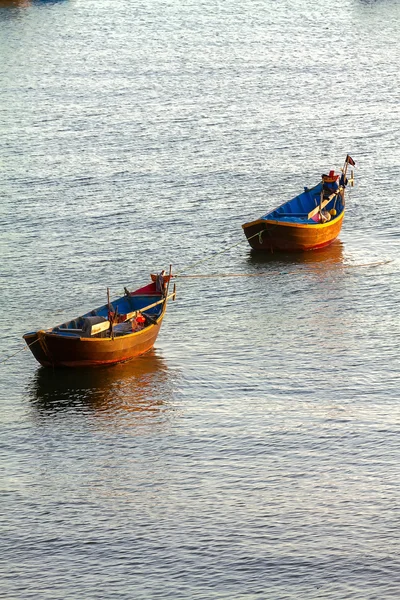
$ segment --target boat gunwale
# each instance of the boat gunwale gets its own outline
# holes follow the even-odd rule
[[[246,223],[242,225],[243,230],[259,224],[272,225],[282,226],[287,227],[292,227],[306,229],[313,229],[326,228],[334,224],[344,217],[345,207],[339,215],[334,218],[329,220],[324,223],[317,223],[319,222],[311,223],[303,223],[285,222],[280,220],[272,219],[267,219],[259,218],[254,221]]]
[[[78,334],[72,334],[56,332],[52,330],[39,330],[36,332],[31,333],[34,334],[41,334],[46,337],[62,339],[64,341],[76,341],[93,343],[94,342],[108,342],[113,341],[116,339],[120,340],[131,336],[138,335],[151,330],[152,328],[157,326],[164,316],[165,312],[164,308],[157,318],[155,323],[151,323],[140,330],[133,332],[133,331],[122,335],[118,335],[103,337],[83,337]]]

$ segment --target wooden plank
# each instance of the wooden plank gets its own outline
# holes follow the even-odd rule
[[[336,197],[336,194],[333,194],[330,196],[319,205],[314,208],[313,210],[308,213],[307,218],[310,219],[314,216],[328,204],[332,199]]]
[[[109,329],[110,327],[110,323],[108,320],[94,325],[92,325],[91,330],[91,334],[92,336]]]

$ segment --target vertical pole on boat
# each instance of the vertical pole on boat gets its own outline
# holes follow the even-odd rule
[[[348,168],[348,164],[349,164],[347,159],[347,155],[346,158],[342,172],[343,172],[344,177],[346,177]]]
[[[343,183],[345,184],[346,182],[347,173],[348,167],[348,156],[346,156],[346,157],[343,169],[342,168],[343,179]],[[344,185],[340,188],[340,193],[342,200],[343,208],[345,205],[345,185]]]
[[[108,316],[110,323],[111,335],[111,339],[114,339],[113,322],[113,317],[111,308],[110,297],[110,292],[108,287],[107,289],[107,300],[108,312]]]
[[[171,281],[172,269],[172,265],[169,265],[169,271],[168,275],[167,288],[165,292],[165,297],[168,298],[169,282]]]
[[[166,301],[167,303],[169,287],[172,274],[172,265],[170,264],[169,272],[169,276],[167,284],[167,286],[165,294],[165,300],[164,305]]]

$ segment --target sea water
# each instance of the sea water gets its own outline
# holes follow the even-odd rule
[[[400,184],[399,121],[400,5],[395,0],[283,1],[229,0],[127,2],[122,0],[0,1],[1,330],[0,379],[2,438],[1,596],[9,600],[208,599],[396,599],[400,597],[399,522],[399,356],[400,244],[398,191]],[[108,286],[112,297],[146,284],[150,274],[170,267],[177,275],[177,301],[171,302],[153,351],[134,362],[89,372],[42,369],[23,344],[24,332],[56,325],[106,302]],[[354,188],[348,188],[346,216],[339,239],[326,250],[299,255],[252,254],[240,226],[319,182],[322,173],[342,168],[347,153],[356,161]]]

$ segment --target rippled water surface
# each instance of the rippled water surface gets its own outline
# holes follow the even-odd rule
[[[109,599],[396,599],[400,597],[399,488],[400,470],[399,345],[400,331],[399,124],[400,4],[394,0],[285,1],[228,0],[127,2],[122,0],[0,1],[1,342],[0,369],[2,448],[1,596],[8,600]],[[177,274],[177,302],[171,303],[153,351],[133,362],[94,371],[54,371],[40,368],[21,341],[24,331],[51,326],[105,302],[107,286],[115,294],[147,283],[149,274],[171,265]],[[340,169],[348,152],[357,163],[355,187],[349,191],[346,217],[340,237],[329,249],[304,255],[252,255],[240,226],[317,182],[326,169]]]

